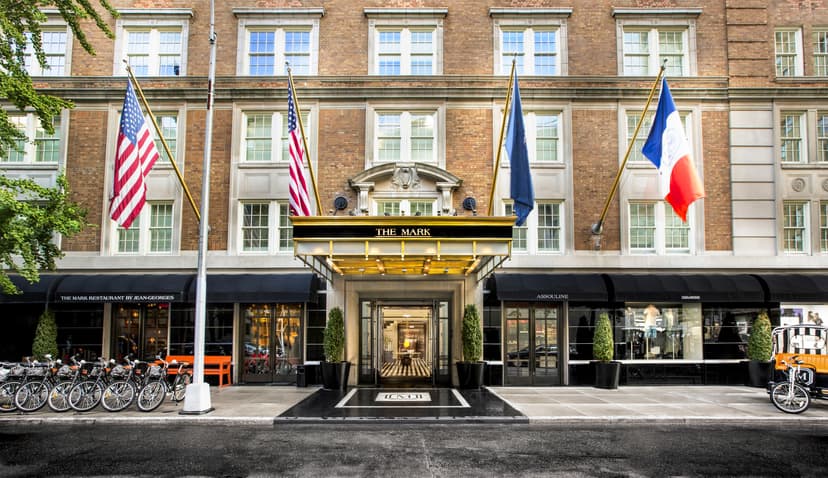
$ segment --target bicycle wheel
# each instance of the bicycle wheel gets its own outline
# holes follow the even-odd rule
[[[43,382],[29,382],[19,387],[15,395],[15,405],[22,411],[27,412],[31,412],[41,409],[46,403],[48,398],[50,386]]]
[[[111,412],[115,412],[120,411],[128,407],[133,401],[135,397],[135,390],[132,384],[125,380],[118,380],[108,385],[104,391],[101,400],[101,404],[103,408]]]
[[[807,390],[800,385],[794,384],[792,390],[790,382],[780,382],[773,387],[771,391],[771,400],[775,407],[786,413],[796,414],[804,412],[809,406],[810,402],[810,396]]]
[[[102,394],[102,386],[96,381],[85,381],[77,384],[72,388],[69,394],[69,402],[72,409],[83,412],[88,411],[95,407],[100,401]]]
[[[173,385],[172,400],[178,402],[184,400],[186,394],[186,390],[187,386],[191,383],[192,378],[189,373],[182,373],[177,375]]]
[[[153,381],[144,386],[138,395],[137,406],[141,411],[148,412],[156,409],[163,403],[166,393],[165,387],[162,381]]]
[[[16,392],[20,385],[20,382],[16,381],[8,381],[0,385],[0,412],[11,412],[16,410],[15,398]]]
[[[72,381],[64,381],[57,384],[50,390],[47,402],[49,406],[49,408],[56,412],[63,412],[68,411],[71,407],[69,401],[69,394],[74,384]]]

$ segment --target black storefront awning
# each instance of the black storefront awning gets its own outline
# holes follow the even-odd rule
[[[809,302],[828,303],[828,275],[790,274],[768,274],[766,275],[758,275],[758,278],[768,287],[768,302]]]
[[[0,303],[4,304],[21,303],[46,303],[50,296],[50,292],[62,276],[54,274],[41,274],[40,279],[37,283],[31,284],[23,277],[17,274],[8,276],[22,294],[8,294],[0,293]]]
[[[298,274],[207,274],[207,302],[216,303],[287,302],[314,302],[317,286],[316,276],[311,273],[300,273]],[[192,282],[190,290],[190,300],[195,303],[196,295],[196,281]]]
[[[718,302],[762,303],[765,299],[763,287],[754,276],[746,274],[698,274],[676,275],[654,274],[607,274],[613,290],[613,297],[616,302]]]
[[[57,302],[134,302],[150,303],[161,302],[182,302],[187,300],[187,293],[195,276],[191,274],[103,274],[93,275],[79,274],[65,276],[58,285],[54,293],[53,300]]]
[[[494,274],[496,293],[499,300],[527,301],[575,301],[608,302],[608,290],[602,275],[598,274]]]

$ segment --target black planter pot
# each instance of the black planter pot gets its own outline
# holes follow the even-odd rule
[[[746,385],[759,388],[765,388],[769,380],[771,380],[771,362],[769,362],[751,360],[747,362],[748,374],[748,382]]]
[[[484,382],[485,362],[457,362],[456,365],[458,374],[459,388],[464,389],[480,389]]]
[[[330,362],[322,362],[322,374],[323,388],[327,390],[338,390],[343,391],[347,389],[348,385],[348,380],[351,362],[343,361],[338,363]]]
[[[594,362],[595,378],[595,387],[605,389],[617,389],[619,385],[621,364],[620,362],[598,362]]]

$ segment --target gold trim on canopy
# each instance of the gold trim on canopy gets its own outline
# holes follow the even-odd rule
[[[315,217],[291,217],[293,224],[294,255],[326,279],[331,280],[334,274],[349,276],[389,275],[404,276],[476,275],[478,281],[486,277],[511,256],[513,217],[415,216],[381,217],[374,216],[319,216]]]

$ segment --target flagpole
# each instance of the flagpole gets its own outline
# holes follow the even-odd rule
[[[606,200],[600,217],[598,222],[592,225],[591,230],[592,234],[599,237],[603,231],[603,224],[611,202],[616,194],[619,184],[621,176],[624,170],[630,154],[640,129],[643,123],[657,87],[663,75],[666,68],[667,59],[664,59],[657,76],[651,88],[643,111],[638,121],[632,137],[628,144],[624,157],[615,178],[608,196]]]
[[[169,160],[173,167],[179,181],[198,220],[200,221],[200,213],[188,188],[167,143],[144,95],[142,90],[127,61],[124,60],[126,70],[139,96],[160,140]]]
[[[502,120],[498,145],[496,152],[496,161],[489,198],[488,207],[488,215],[491,217],[496,185],[501,158],[501,154],[505,132],[507,117],[510,104],[516,65],[516,59],[513,59],[506,98]]]
[[[180,414],[204,414],[212,411],[209,383],[204,382],[204,351],[205,347],[207,264],[209,221],[210,177],[212,140],[214,90],[216,63],[216,41],[214,0],[210,0],[209,38],[210,46],[210,54],[208,72],[206,112],[202,178],[201,215],[199,226],[195,308],[193,345],[194,351],[193,382],[187,387],[184,406]]]
[[[304,150],[307,157],[307,162],[308,170],[314,191],[317,206],[316,211],[318,216],[321,208],[321,204],[316,181],[306,137],[304,130],[301,112],[294,86],[291,70],[288,62],[286,62],[288,75],[289,87],[293,95],[293,100],[300,131],[302,138]]]

